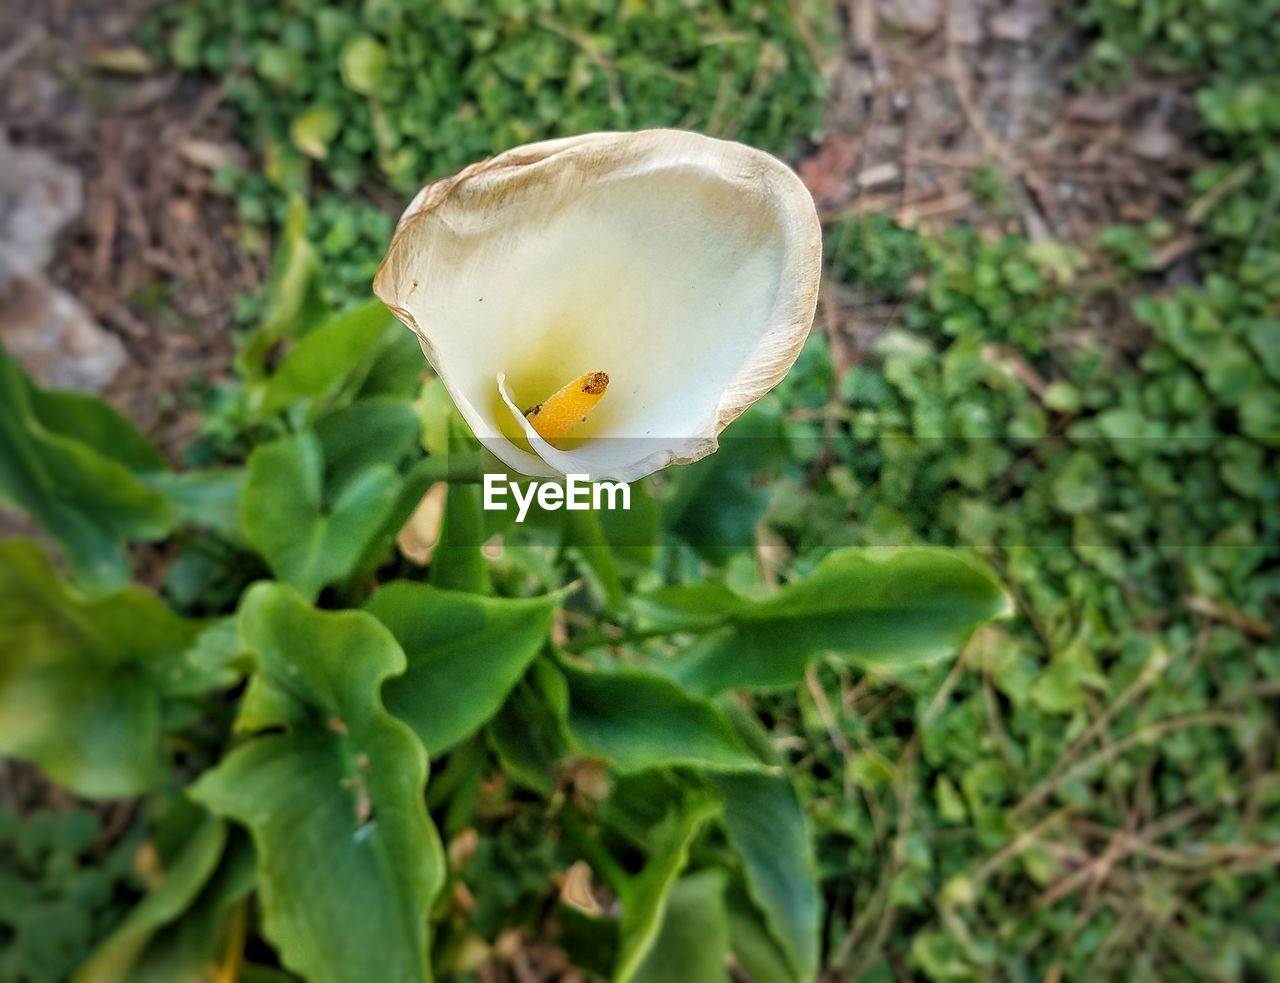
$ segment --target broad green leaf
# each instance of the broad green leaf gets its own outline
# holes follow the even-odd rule
[[[1280,447],[1280,387],[1265,387],[1259,386],[1243,394],[1239,404],[1239,415],[1241,432],[1272,447]]]
[[[411,404],[398,399],[376,397],[362,399],[340,410],[324,415],[314,427],[325,457],[325,487],[330,497],[341,494],[348,484],[373,467],[384,466],[399,472],[408,458],[416,453],[414,448],[419,434],[419,425]],[[362,555],[352,572],[355,577],[371,575],[393,550],[397,535],[421,497],[421,493],[404,512],[409,498],[417,483],[412,476],[415,472],[412,466],[400,483],[395,500],[383,518],[378,531],[367,540]]]
[[[135,906],[124,921],[96,951],[92,957],[75,975],[74,983],[119,983],[136,978],[136,965],[148,945],[160,929],[178,919],[190,906],[211,877],[221,858],[227,838],[227,825],[221,819],[207,817],[196,828],[185,848],[166,872],[162,882]]]
[[[357,570],[368,571],[382,561],[398,534],[432,486],[438,482],[476,483],[485,471],[501,466],[486,450],[460,454],[439,454],[420,459],[405,471],[393,504],[383,520],[377,533],[369,540]],[[478,528],[471,532],[476,536],[464,562],[470,565],[467,576],[487,574],[479,547]],[[483,512],[476,512],[469,520],[483,525]],[[481,588],[472,592],[487,593],[487,578]],[[438,543],[437,554],[441,547]]]
[[[489,593],[491,589],[488,567],[482,552],[485,526],[480,487],[456,483],[449,485],[439,542],[433,554],[429,575],[430,583],[436,587],[481,594]]]
[[[707,778],[723,799],[723,819],[731,844],[742,859],[744,877],[750,897],[761,912],[772,935],[786,957],[797,981],[814,980],[818,966],[821,916],[816,867],[804,812],[792,786],[781,776],[748,772],[710,773]]]
[[[682,803],[691,784],[701,785],[700,779],[691,783],[689,775],[682,770],[666,768],[655,768],[638,772],[615,772],[610,775],[608,794],[595,807],[595,817],[602,826],[623,837],[642,850],[650,848],[652,832],[667,816],[670,811]]]
[[[262,383],[266,376],[269,357],[277,345],[286,338],[300,337],[324,321],[328,309],[322,298],[320,289],[321,269],[316,253],[306,237],[308,212],[305,201],[300,195],[294,195],[290,201],[287,217],[275,252],[267,294],[269,305],[263,321],[252,333],[234,362],[237,372],[251,387]]]
[[[430,978],[426,917],[443,880],[443,851],[425,808],[426,755],[410,730],[385,710],[379,695],[383,682],[405,670],[406,659],[389,631],[367,612],[317,612],[292,590],[279,584],[260,584],[251,589],[240,608],[241,636],[259,661],[259,673],[280,695],[273,719],[260,703],[257,724],[264,731],[234,750],[192,787],[191,796],[212,810],[247,826],[258,855],[259,890],[264,936],[276,946],[285,966],[310,981],[421,980]]]
[[[668,678],[644,670],[588,671],[565,665],[561,667],[569,687],[567,726],[574,742],[586,752],[601,757],[622,771],[636,771],[649,768],[685,764],[717,768],[753,768],[759,765],[733,727],[714,704],[688,694]]]
[[[9,502],[29,513],[61,545],[69,566],[87,585],[99,588],[121,586],[131,575],[123,544],[129,540],[155,540],[165,535],[172,526],[171,512],[163,496],[142,482],[136,473],[142,466],[149,470],[163,468],[163,460],[149,447],[128,421],[94,397],[39,391],[14,359],[0,349],[0,503]]]
[[[375,300],[338,315],[301,338],[288,353],[267,382],[259,409],[260,418],[269,417],[295,404],[312,407],[333,396],[349,376],[361,366],[367,371],[372,363],[372,354],[395,327],[395,322],[383,304]]]
[[[239,504],[244,492],[246,473],[243,468],[226,468],[213,470],[198,470],[179,473],[167,472],[146,477],[146,483],[163,494],[170,503],[177,521],[183,524],[210,530],[230,542],[238,544],[243,542],[239,512]]]
[[[620,888],[622,912],[620,921],[619,951],[613,977],[614,983],[630,983],[651,950],[662,926],[672,887],[687,864],[690,847],[703,827],[720,808],[713,798],[704,796],[688,796],[679,812],[674,810],[653,833],[655,847],[643,869]]]
[[[736,733],[759,763],[773,767],[780,767],[783,763],[783,757],[774,741],[773,735],[756,714],[731,694],[727,693],[716,698],[716,706],[733,727]]]
[[[321,445],[325,462],[325,487],[337,493],[368,468],[384,464],[398,471],[418,440],[419,426],[411,404],[398,400],[375,398],[363,400],[321,418],[314,428]]]
[[[357,394],[357,399],[362,400],[375,397],[383,397],[412,402],[421,391],[423,378],[431,372],[424,359],[418,338],[413,332],[403,329],[398,331],[392,331],[384,344],[380,345]]]
[[[412,728],[431,755],[439,754],[482,727],[498,710],[547,640],[558,598],[554,596],[526,599],[498,599],[442,590],[420,583],[397,581],[382,586],[364,607],[390,629],[407,656],[407,670],[387,683],[383,693],[388,709]]]
[[[548,797],[554,794],[558,765],[570,755],[561,714],[556,709],[557,702],[548,691],[554,689],[563,696],[564,679],[547,661],[536,661],[526,676],[512,691],[487,729],[489,744],[502,765],[503,771],[515,781]]]
[[[751,602],[722,584],[703,580],[680,586],[663,588],[633,599],[631,606],[646,628],[662,632],[703,631],[721,626],[736,612],[749,606]]]
[[[165,697],[199,690],[204,677],[185,657],[204,626],[175,616],[161,601],[140,588],[128,587],[100,599],[87,599],[59,580],[46,558],[33,543],[19,540],[0,543],[0,709],[0,753],[37,763],[53,780],[85,797],[115,797],[142,793],[157,784],[168,768],[161,742]]]
[[[440,535],[429,570],[429,580],[434,586],[483,594],[491,593],[489,566],[481,550],[487,535],[487,526],[480,487],[450,480]],[[450,461],[463,459],[466,455],[453,453],[456,449],[476,446],[476,441],[458,415],[454,412],[448,415],[446,425],[447,453],[440,458],[447,467]],[[415,508],[420,497],[412,502]]]
[[[565,511],[565,545],[577,551],[586,567],[596,579],[610,611],[620,609],[625,604],[626,594],[621,581],[618,566],[613,554],[611,545],[606,538],[599,514],[591,510],[586,511]]]
[[[240,637],[237,619],[231,614],[214,621],[203,631],[190,650],[187,659],[201,678],[220,688],[228,688],[241,680],[250,667],[250,660]]]
[[[229,838],[222,859],[208,882],[184,912],[175,920],[159,928],[121,979],[131,983],[205,983],[210,977],[211,966],[220,958],[227,958],[226,949],[244,942],[237,934],[247,929],[251,893],[255,879],[255,854],[247,836],[235,828]],[[240,978],[247,981],[247,973]]]
[[[730,978],[726,966],[730,945],[730,928],[725,906],[725,874],[712,867],[684,877],[672,887],[659,932],[651,948],[633,977],[634,983],[728,983]]]
[[[674,607],[670,590],[662,595],[668,618],[680,616],[682,627],[706,634],[684,654],[674,670],[676,678],[694,693],[713,694],[728,688],[761,689],[794,685],[801,681],[806,665],[826,651],[854,661],[875,663],[921,661],[945,655],[963,644],[980,625],[1008,611],[1009,600],[992,576],[959,554],[939,549],[849,549],[830,554],[809,576],[790,584],[768,599],[733,606],[724,596],[695,587],[699,601],[706,599],[720,610],[719,617],[697,624],[695,604]]]
[[[32,411],[41,424],[50,431],[87,445],[138,474],[167,471],[169,466],[164,456],[144,438],[133,423],[103,399],[87,393],[41,389],[27,377],[27,389]]]
[[[563,666],[568,695],[567,726],[574,743],[624,771],[684,764],[695,765],[722,797],[730,842],[742,857],[747,883],[797,978],[810,979],[816,971],[818,918],[816,874],[804,816],[791,787],[783,778],[766,773],[728,717],[714,704],[689,696],[662,677],[641,671],[593,672]]]
[[[736,880],[728,889],[726,902],[730,931],[732,952],[753,983],[795,983],[796,977],[786,957],[764,922],[762,914],[751,900],[742,884]]]
[[[262,556],[277,577],[295,587],[310,600],[316,598],[323,587],[343,580],[356,570],[367,546],[379,533],[396,500],[401,478],[388,465],[369,467],[346,483],[332,503],[325,500],[324,463],[320,442],[314,434],[306,433],[256,447],[247,464],[248,477],[241,505],[241,519],[246,538]]]
[[[772,488],[757,481],[758,475],[786,464],[790,458],[784,434],[781,404],[775,397],[767,397],[758,402],[725,432],[718,452],[694,464],[678,469],[672,476],[672,492],[663,504],[662,517],[667,527],[703,554],[715,558],[729,550],[749,545],[754,541],[755,527],[768,507]]]
[[[602,527],[604,539],[618,563],[642,571],[651,567],[659,552],[662,535],[662,509],[653,491],[653,483],[647,480],[631,483],[631,508],[626,510],[620,509],[595,513]]]

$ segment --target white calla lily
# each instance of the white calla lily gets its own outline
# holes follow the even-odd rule
[[[521,146],[424,187],[404,213],[374,282],[374,292],[411,329],[473,432],[509,468],[528,475],[580,474],[629,482],[671,464],[693,462],[715,450],[720,431],[787,374],[812,326],[820,275],[821,233],[812,198],[793,172],[777,159],[743,145],[678,130],[594,134]],[[524,414],[572,380],[601,378],[609,387],[584,421],[563,439],[540,433]]]

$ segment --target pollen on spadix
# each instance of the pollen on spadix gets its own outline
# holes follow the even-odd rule
[[[524,411],[524,416],[539,435],[550,443],[566,436],[583,421],[604,395],[609,383],[608,373],[602,372],[588,372],[572,381],[541,402]]]

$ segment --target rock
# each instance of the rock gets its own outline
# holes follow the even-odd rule
[[[80,214],[83,204],[82,184],[77,172],[39,151],[13,147],[0,133],[0,285],[5,274],[5,267],[15,275],[27,275],[42,272],[53,257],[57,237],[65,226]]]
[[[981,21],[973,0],[951,0],[947,8],[946,31],[948,42],[955,45],[972,46],[980,44],[983,39],[983,30]]]
[[[1148,119],[1130,139],[1130,149],[1139,157],[1154,161],[1165,160],[1177,153],[1180,149],[1180,142],[1175,134],[1159,119]]]
[[[894,183],[899,180],[901,173],[898,164],[892,161],[885,161],[862,169],[857,176],[858,186],[862,189],[870,189]]]
[[[933,32],[941,26],[943,11],[940,0],[880,0],[876,9],[881,20],[892,26],[913,34],[925,34]]]
[[[83,306],[68,292],[54,285],[40,274],[0,279],[0,343],[23,364],[37,382],[46,387],[82,389],[100,391],[111,381],[127,360],[121,340],[98,325]]]
[[[1052,16],[1052,11],[1046,3],[1033,0],[1021,0],[1011,7],[990,16],[989,25],[992,35],[1001,40],[1019,43],[1028,41],[1042,28],[1048,24]]]
[[[103,389],[127,361],[121,339],[101,328],[73,295],[49,281],[43,272],[54,256],[58,234],[79,214],[83,206],[82,184],[77,172],[39,151],[14,147],[0,133],[0,343],[19,360],[40,384],[54,388]]]

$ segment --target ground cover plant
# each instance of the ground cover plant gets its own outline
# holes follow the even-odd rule
[[[1167,79],[1190,94],[1186,131],[1197,152],[1182,201],[1073,242],[1031,233],[1016,220],[1014,169],[997,153],[969,181],[981,209],[961,221],[903,222],[871,210],[827,223],[827,289],[852,308],[892,311],[868,331],[817,330],[787,380],[737,424],[716,456],[644,482],[632,514],[542,515],[521,528],[479,511],[475,477],[486,465],[408,336],[364,291],[391,220],[386,192],[525,138],[599,127],[680,122],[794,155],[814,132],[825,29],[773,5],[729,4],[693,18],[639,6],[630,45],[601,37],[613,6],[515,3],[499,18],[398,5],[186,6],[155,19],[142,38],[189,69],[228,74],[243,128],[264,150],[264,167],[222,171],[252,248],[264,232],[277,240],[271,287],[245,302],[234,379],[207,394],[199,432],[175,467],[104,403],[42,389],[4,357],[0,491],[40,523],[44,540],[0,546],[0,752],[35,765],[1,824],[0,979],[124,979],[235,978],[510,978],[739,979],[1045,978],[1250,979],[1280,975],[1280,787],[1276,738],[1280,411],[1279,85],[1266,41],[1280,14],[1265,4],[1095,3],[1068,12],[1082,45],[1069,74],[1080,91]],[[395,536],[430,487],[447,479],[439,539],[428,557],[398,548]],[[395,117],[417,79],[436,80],[436,127]],[[41,774],[67,792],[39,806]]]

